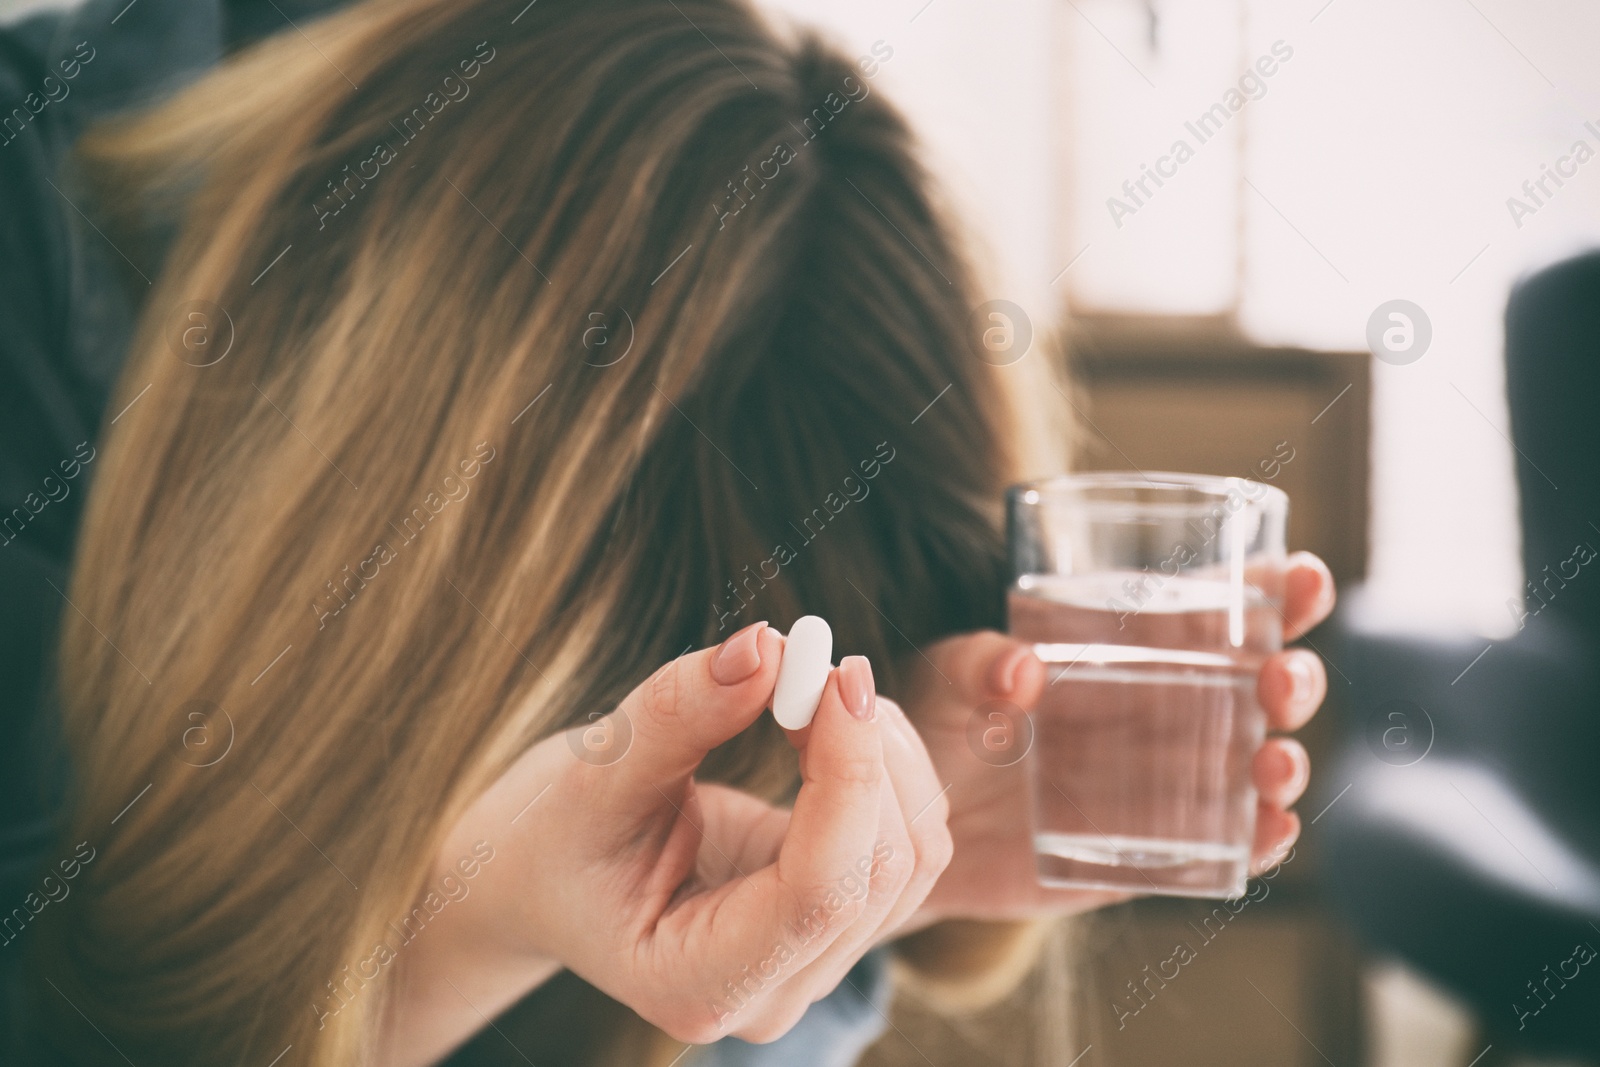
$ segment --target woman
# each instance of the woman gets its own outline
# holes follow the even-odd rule
[[[61,710],[76,783],[66,843],[88,843],[68,902],[38,917],[30,982],[38,1042],[71,1062],[259,1063],[670,1062],[694,1042],[725,1062],[773,1062],[809,1026],[800,1062],[848,1062],[874,1031],[886,944],[935,981],[976,980],[998,969],[1018,927],[951,928],[946,919],[1017,920],[1096,907],[1112,896],[1042,891],[1034,880],[1020,773],[978,762],[963,739],[973,709],[994,697],[1030,705],[1045,684],[1038,659],[996,632],[1006,575],[996,513],[1000,487],[1024,469],[1004,380],[965,343],[969,275],[929,199],[903,124],[870,85],[890,46],[851,62],[805,37],[791,42],[730,0],[547,0],[534,4],[382,0],[277,34],[147,114],[98,126],[81,143],[84,176],[141,305],[75,553],[60,659]],[[789,623],[809,612],[832,622],[839,659],[811,727],[787,736],[765,716]],[[1277,739],[1257,758],[1262,862],[1293,838],[1307,761],[1296,743]],[[1281,727],[1309,717],[1325,685],[1316,659],[1292,651],[1262,669],[1261,695]],[[1333,592],[1322,566],[1305,560],[1292,575],[1291,629],[1325,615]]]

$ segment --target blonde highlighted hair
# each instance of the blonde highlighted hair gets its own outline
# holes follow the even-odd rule
[[[858,65],[805,37],[785,41],[733,0],[371,0],[253,47],[156,110],[92,130],[80,153],[114,231],[149,255],[171,237],[110,410],[143,396],[106,432],[77,552],[60,655],[63,714],[77,785],[68,836],[101,850],[70,904],[43,917],[34,963],[40,1041],[80,1062],[238,1062],[361,1063],[385,1008],[381,973],[334,1013],[318,1013],[343,969],[365,958],[426,888],[444,829],[529,744],[608,708],[661,662],[722,637],[730,621],[828,616],[840,654],[867,654],[891,696],[913,644],[1001,622],[1004,561],[996,504],[1017,463],[997,371],[975,357],[965,328],[973,287],[919,172],[906,128]],[[536,1062],[640,1062],[654,1039],[625,1011],[567,974],[533,994],[502,1023]],[[703,773],[779,800],[796,785],[792,753],[765,719],[712,757]],[[495,1062],[494,1050],[472,1043],[462,1061]]]

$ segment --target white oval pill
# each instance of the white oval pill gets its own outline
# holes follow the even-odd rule
[[[821,617],[808,615],[797,619],[788,634],[772,701],[773,718],[783,727],[797,730],[809,725],[818,707],[831,669],[832,639],[830,626]]]

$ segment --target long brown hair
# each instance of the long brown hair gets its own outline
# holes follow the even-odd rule
[[[380,978],[331,1018],[315,1007],[422,892],[444,829],[528,744],[610,707],[658,664],[760,617],[782,626],[809,611],[833,622],[838,654],[868,654],[888,695],[911,648],[943,634],[1000,623],[1004,560],[994,507],[1015,463],[997,371],[974,356],[965,323],[975,295],[949,230],[936,215],[903,123],[870,84],[892,42],[853,62],[806,37],[786,38],[733,0],[371,0],[253,47],[157,110],[94,130],[81,154],[121,232],[172,240],[110,409],[132,405],[106,433],[76,559],[60,660],[63,710],[78,788],[69,837],[99,850],[38,947],[40,1029],[82,1062],[239,1062],[360,1063],[385,1006]],[[794,786],[793,756],[766,720],[714,755],[706,773],[778,799]],[[567,1046],[598,1058],[594,1012]],[[569,976],[530,998],[595,995]]]

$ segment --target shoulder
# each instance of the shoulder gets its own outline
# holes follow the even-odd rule
[[[338,6],[325,0],[89,0],[74,7],[40,13],[0,27],[0,515],[6,515],[39,490],[40,479],[97,436],[112,387],[119,376],[136,314],[160,263],[131,261],[107,234],[83,184],[74,180],[71,151],[89,124],[122,111],[156,103],[213,68],[232,49]],[[36,514],[25,538],[47,556],[63,560],[71,540],[79,498]]]
[[[63,105],[73,82],[48,62],[48,38],[59,18],[38,17],[0,31],[0,205],[0,320],[0,495],[0,509],[8,512],[30,492],[28,471],[42,466],[46,474],[54,465],[59,437],[76,418],[67,383],[61,380],[60,357],[67,347],[67,291],[71,234],[58,182],[60,165],[72,142],[71,117]]]

